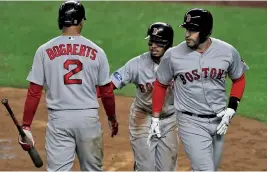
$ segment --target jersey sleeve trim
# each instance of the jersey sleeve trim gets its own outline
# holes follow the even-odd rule
[[[122,77],[119,72],[114,72],[111,76],[111,80],[115,87],[118,89],[122,88]]]
[[[112,81],[109,79],[105,81],[98,84],[98,86],[102,86],[106,85]]]
[[[45,84],[41,82],[38,82],[40,81],[33,79],[29,79],[31,78],[27,77],[27,81],[31,82],[38,85],[43,86]]]

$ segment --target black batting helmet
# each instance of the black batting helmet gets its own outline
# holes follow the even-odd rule
[[[172,27],[169,24],[161,22],[157,22],[150,25],[147,31],[147,37],[144,39],[148,39],[165,44],[165,48],[167,49],[173,45],[174,32]]]
[[[79,25],[79,24],[82,20],[82,19],[86,20],[85,14],[85,10],[83,6],[80,2],[74,1],[70,0],[72,1],[67,1],[61,4],[61,5],[59,8],[58,20],[58,24],[60,31],[63,27],[64,26],[69,27],[72,25]]]
[[[199,8],[193,8],[186,12],[184,16],[184,22],[179,26],[190,30],[200,32],[199,34],[200,40],[200,44],[206,41],[207,38],[212,34],[213,24],[213,18],[211,13],[207,10]]]

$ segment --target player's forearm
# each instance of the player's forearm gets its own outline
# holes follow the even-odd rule
[[[229,101],[228,107],[234,109],[236,112],[239,103],[242,98],[244,91],[246,82],[244,73],[241,77],[235,80],[233,80],[230,96]]]
[[[162,112],[162,108],[164,104],[166,94],[166,90],[168,86],[166,85],[161,84],[157,79],[154,85],[152,96],[152,107],[153,117],[154,117],[158,118],[160,115],[161,110]]]
[[[38,85],[31,82],[29,86],[25,103],[24,107],[23,120],[22,124],[25,125],[29,126],[31,125],[35,114],[39,103],[42,95],[42,92],[43,86]]]
[[[115,97],[113,92],[113,88],[111,84],[111,83],[108,84],[103,86],[99,86],[100,96],[106,113],[108,117],[108,119],[111,119],[115,117]]]

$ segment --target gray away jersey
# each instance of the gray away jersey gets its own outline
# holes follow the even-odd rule
[[[44,86],[46,90],[46,99],[48,108],[57,110],[72,109],[79,109],[98,108],[99,106],[96,93],[96,85],[104,85],[110,82],[109,65],[105,52],[99,47],[91,41],[81,36],[59,36],[40,46],[36,51],[32,67],[27,78],[28,81]]]
[[[211,38],[212,42],[211,46],[202,54],[187,47],[187,45],[185,41],[178,45],[170,49],[165,53],[162,61],[161,61],[157,71],[157,79],[163,84],[168,84],[173,78],[174,80],[175,101],[174,99],[175,108],[180,111],[186,111],[197,114],[208,114],[218,113],[226,107],[226,99],[227,101],[225,86],[227,74],[230,79],[236,79],[242,76],[242,74],[249,68],[241,58],[237,50],[231,45],[225,42],[215,38]]]
[[[153,85],[156,79],[155,72],[159,65],[151,60],[150,52],[147,52],[128,61],[126,64],[111,75],[111,79],[114,84],[119,90],[129,83],[132,83],[136,85],[136,95],[135,99],[133,103],[134,108],[138,111],[144,111],[152,115],[152,95]],[[174,99],[172,86],[173,84],[172,80],[167,84],[170,85],[167,90],[167,94],[164,107],[161,113],[162,117],[173,114],[175,110],[173,105]]]

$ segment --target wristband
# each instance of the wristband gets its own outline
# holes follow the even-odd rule
[[[229,100],[228,108],[230,108],[234,110],[235,112],[237,109],[238,105],[240,101],[241,100],[235,97],[230,97]]]

